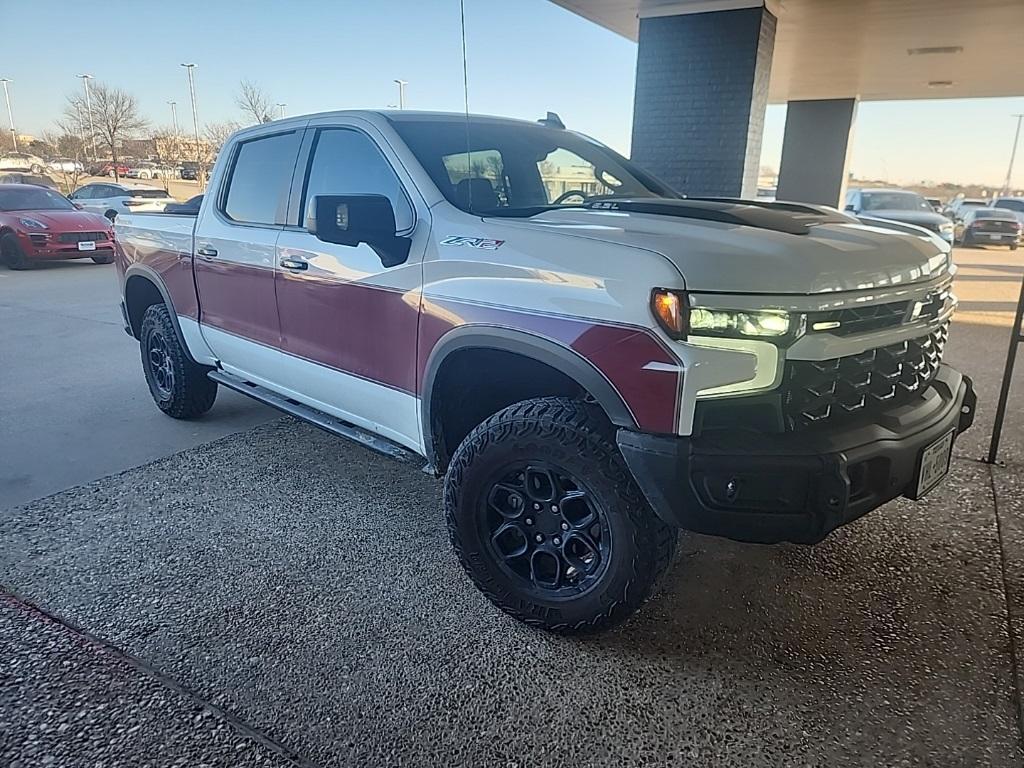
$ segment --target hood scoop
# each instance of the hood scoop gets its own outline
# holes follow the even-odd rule
[[[636,198],[617,200],[598,200],[583,206],[592,210],[608,210],[659,215],[716,222],[775,231],[793,235],[808,235],[814,225],[856,222],[836,211],[823,207],[791,203],[719,198],[685,198],[681,199]]]

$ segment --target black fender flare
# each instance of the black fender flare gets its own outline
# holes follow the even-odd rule
[[[547,365],[571,378],[587,392],[605,412],[614,425],[634,430],[639,429],[634,416],[619,392],[601,371],[579,353],[569,347],[542,336],[506,327],[474,324],[458,327],[446,333],[431,350],[426,363],[420,389],[421,397],[421,421],[424,445],[429,462],[436,467],[438,458],[433,437],[432,416],[432,395],[436,377],[446,359],[453,353],[467,349],[492,349],[515,353]]]
[[[129,281],[135,276],[149,281],[157,290],[168,309],[177,340],[183,350],[190,361],[196,362],[192,356],[188,346],[185,341],[171,297],[159,273],[148,265],[136,263],[128,267],[125,274],[123,294],[127,320],[131,324],[131,316],[127,302],[127,293]],[[138,339],[140,329],[130,325],[133,336]]]

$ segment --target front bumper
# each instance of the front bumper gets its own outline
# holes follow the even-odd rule
[[[689,438],[648,434],[619,429],[617,441],[629,468],[656,513],[665,523],[695,531],[748,542],[773,543],[784,541],[809,544],[898,496],[915,497],[921,451],[952,430],[959,434],[971,426],[977,401],[971,379],[944,364],[929,389],[912,402],[877,414],[874,422],[830,431],[813,430],[780,434],[726,431]]]

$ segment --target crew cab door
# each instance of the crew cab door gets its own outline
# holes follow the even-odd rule
[[[264,133],[237,141],[225,148],[231,154],[217,178],[197,221],[193,260],[203,336],[226,371],[265,385],[277,378],[274,351],[281,343],[275,293],[276,245],[285,220],[290,184],[303,134],[302,126],[273,133]]]
[[[368,122],[323,118],[310,121],[294,176],[288,222],[278,240],[277,302],[283,348],[290,360],[281,380],[299,400],[420,451],[422,443],[416,387],[416,350],[422,258],[429,228],[429,214],[387,142]],[[305,212],[316,194],[379,194],[388,197],[394,209],[398,233],[412,239],[409,258],[402,264],[384,268],[380,256],[369,245],[345,246],[324,242],[305,230]]]

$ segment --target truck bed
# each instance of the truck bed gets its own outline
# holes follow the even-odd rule
[[[116,218],[114,225],[116,239],[126,254],[130,262],[141,261],[158,251],[163,252],[173,252],[180,256],[191,257],[193,250],[193,235],[197,217],[189,214],[171,214],[159,212],[122,214]]]

